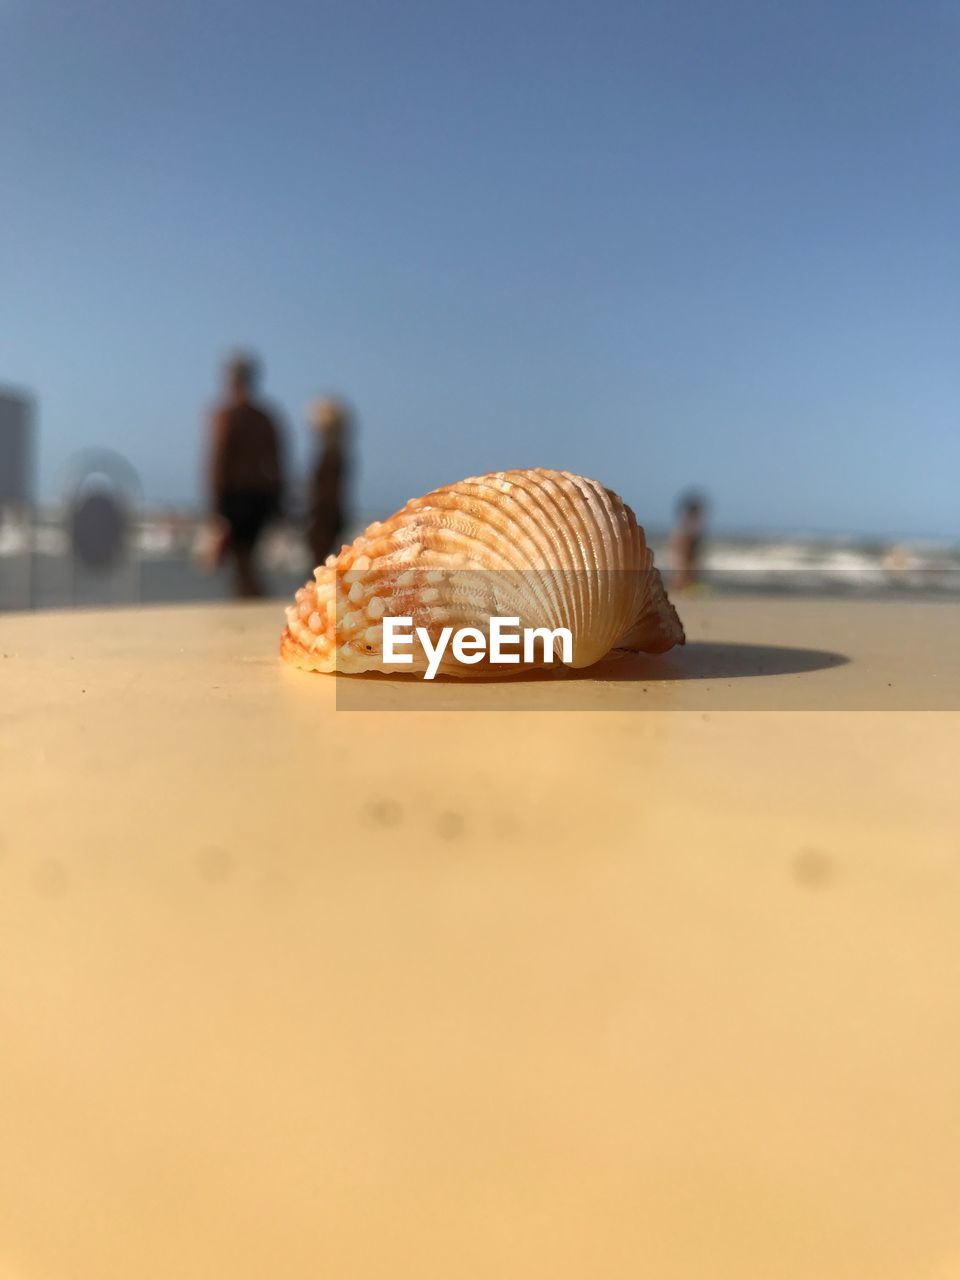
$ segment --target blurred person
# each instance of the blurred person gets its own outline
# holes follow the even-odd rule
[[[887,548],[883,556],[882,562],[884,570],[891,574],[901,573],[918,567],[919,560],[908,545],[902,542],[894,544]]]
[[[336,399],[326,398],[317,401],[310,409],[309,420],[317,442],[315,459],[310,477],[309,510],[307,534],[314,565],[320,566],[330,553],[339,550],[338,544],[347,521],[344,493],[348,471],[348,439],[351,429],[350,415],[346,406]]]
[[[671,585],[676,590],[689,590],[698,584],[704,538],[707,503],[703,495],[695,491],[690,491],[681,495],[677,503],[677,521],[669,543],[672,572]]]
[[[280,435],[272,415],[255,400],[260,371],[254,356],[240,353],[229,360],[224,369],[224,397],[212,414],[209,482],[211,507],[221,523],[215,558],[218,562],[232,555],[235,567],[235,594],[241,598],[253,598],[263,594],[256,569],[256,546],[267,524],[280,514],[283,484]]]

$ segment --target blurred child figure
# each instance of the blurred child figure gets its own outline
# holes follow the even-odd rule
[[[211,425],[210,490],[211,507],[221,523],[216,560],[232,556],[235,564],[235,595],[249,599],[263,594],[256,570],[255,548],[267,524],[280,513],[283,486],[280,438],[274,418],[255,400],[260,371],[254,356],[239,353],[226,363],[224,398],[213,412]]]
[[[339,551],[341,538],[347,519],[344,495],[348,470],[348,438],[351,428],[350,414],[346,406],[338,400],[326,398],[316,402],[310,409],[309,420],[317,440],[316,455],[310,479],[308,528],[307,534],[314,565],[319,567],[332,552]]]
[[[677,504],[677,522],[670,540],[670,556],[672,569],[671,586],[674,590],[688,590],[697,585],[698,581],[703,546],[707,503],[703,494],[692,491],[682,494]]]

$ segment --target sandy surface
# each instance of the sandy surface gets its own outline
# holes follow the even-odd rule
[[[894,618],[879,605],[703,601],[683,610],[696,648],[619,680],[488,686],[489,711],[338,712],[338,681],[284,669],[273,656],[281,620],[276,604],[0,619],[0,1280],[317,1280],[638,1280],[958,1280],[960,1266],[960,713],[903,709],[959,702],[949,605]],[[783,648],[840,655],[834,660],[783,658]]]

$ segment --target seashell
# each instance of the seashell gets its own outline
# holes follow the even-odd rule
[[[390,519],[372,524],[354,542],[326,560],[288,608],[279,650],[285,661],[307,670],[353,674],[372,671],[424,672],[427,657],[414,647],[414,665],[394,665],[383,662],[383,617],[410,617],[413,627],[425,627],[434,642],[442,627],[475,627],[488,636],[490,616],[519,617],[523,627],[569,628],[572,638],[571,667],[586,668],[614,651],[661,653],[685,641],[681,623],[668,598],[634,513],[618,496],[595,481],[568,472],[534,469],[499,472],[467,479],[412,500]],[[485,659],[478,665],[462,666],[447,649],[439,671],[460,676],[508,674],[543,663],[543,659],[506,666]]]

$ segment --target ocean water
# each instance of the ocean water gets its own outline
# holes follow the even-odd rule
[[[178,518],[144,520],[137,526],[124,559],[103,573],[84,570],[73,563],[67,531],[55,517],[28,527],[7,521],[0,523],[0,611],[230,599],[232,592],[229,566],[212,571],[204,560],[208,541],[204,527],[193,520]],[[904,594],[929,597],[960,596],[960,542],[900,541],[817,535],[737,535],[717,533],[706,542],[699,590],[707,592],[875,596]],[[281,599],[289,596],[313,571],[307,548],[295,529],[280,525],[265,537],[261,555],[263,582],[268,594]],[[650,536],[657,563],[669,575],[670,558],[667,534],[655,531]],[[347,541],[360,529],[349,531]]]

